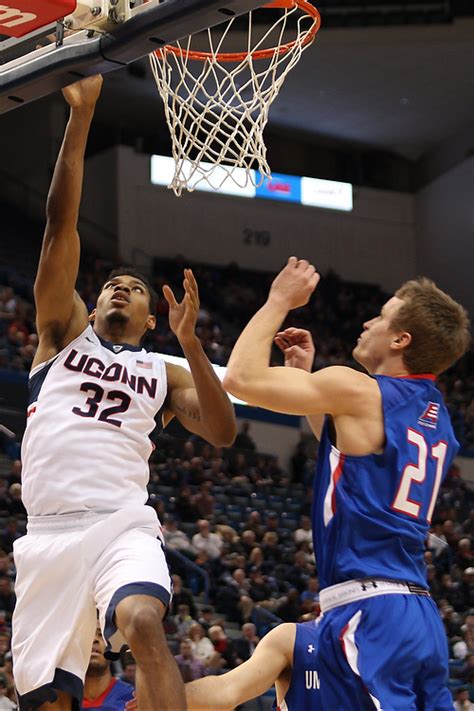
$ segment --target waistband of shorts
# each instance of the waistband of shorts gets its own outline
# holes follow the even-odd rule
[[[336,607],[363,599],[389,594],[410,594],[426,596],[430,596],[429,591],[421,586],[406,581],[396,580],[391,580],[374,577],[347,581],[324,589],[320,591],[320,600],[321,612],[324,613]]]
[[[36,516],[28,516],[27,525],[27,529],[28,533],[41,533],[62,532],[85,529],[111,515],[114,511],[87,511],[85,512],[78,512],[54,515]]]

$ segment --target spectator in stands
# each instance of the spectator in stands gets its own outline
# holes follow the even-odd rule
[[[210,559],[213,560],[220,557],[223,545],[222,538],[216,534],[211,532],[209,521],[202,519],[198,521],[198,532],[193,536],[192,541],[193,547],[199,552],[205,552]]]
[[[215,649],[221,656],[225,663],[225,669],[233,669],[237,664],[237,657],[233,643],[227,636],[224,629],[221,625],[213,625],[209,631],[209,636],[213,644]]]
[[[132,655],[130,650],[127,650],[122,656],[121,660],[122,666],[122,673],[119,678],[122,681],[135,687],[136,683],[136,662]]]
[[[11,580],[5,576],[0,576],[0,609],[6,612],[8,616],[11,616],[15,605],[15,596],[14,594]]]
[[[256,626],[252,623],[248,622],[241,626],[241,637],[233,641],[237,657],[238,664],[247,661],[252,655],[260,640],[256,633],[257,631]]]
[[[307,589],[301,593],[301,600],[302,604],[305,600],[310,600],[314,603],[315,602],[319,602],[319,581],[317,577],[311,577],[307,583]]]
[[[462,529],[465,534],[470,536],[474,536],[474,509],[472,509],[469,513],[469,517],[464,521],[462,525]]]
[[[124,711],[126,703],[132,699],[134,690],[132,686],[112,676],[111,669],[111,664],[104,656],[106,645],[101,633],[99,625],[96,632],[92,648],[91,656],[84,683],[84,697],[82,709],[104,709],[104,711]]]
[[[266,562],[275,565],[281,562],[282,558],[282,550],[279,544],[279,535],[274,531],[268,531],[263,535],[262,548]]]
[[[455,697],[454,707],[455,711],[474,711],[474,704],[470,702],[469,695],[469,689],[465,687],[457,688],[454,693]]]
[[[448,638],[450,638],[461,635],[461,623],[459,615],[455,611],[453,607],[448,605],[442,610],[442,615],[443,623],[445,627]]]
[[[213,623],[212,621],[214,616],[214,613],[211,607],[203,607],[198,618],[198,622],[202,627],[207,635],[209,630]]]
[[[256,445],[249,433],[250,429],[250,422],[244,421],[241,428],[240,432],[238,433],[234,443],[234,448],[253,451],[257,450],[256,449]]]
[[[5,677],[7,684],[7,695],[12,699],[16,698],[14,687],[12,656],[11,651],[8,651],[4,656],[2,665],[0,668],[0,673]]]
[[[466,657],[462,666],[458,669],[453,670],[451,674],[453,677],[461,680],[465,683],[474,684],[474,654],[470,654],[466,656]]]
[[[305,552],[303,551],[297,551],[293,557],[293,563],[287,573],[287,579],[293,587],[296,587],[301,594],[306,588],[309,579],[313,573],[312,566],[307,562]]]
[[[474,635],[471,629],[467,628],[463,633],[461,641],[456,642],[453,646],[453,656],[457,659],[466,659],[468,655],[474,655]]]
[[[309,543],[312,549],[312,536],[311,521],[310,517],[306,516],[302,516],[300,520],[300,527],[294,533],[294,540],[296,544],[303,542]]]
[[[474,560],[471,543],[471,540],[468,538],[462,538],[458,543],[457,550],[457,554],[455,557],[455,563],[458,567],[464,571],[466,569],[473,566]]]
[[[3,531],[0,535],[0,547],[9,554],[13,551],[13,544],[22,534],[18,530],[18,522],[16,518],[12,517],[7,520],[6,526]]]
[[[185,683],[201,678],[206,675],[206,669],[204,664],[193,655],[193,646],[192,641],[188,638],[186,638],[181,641],[180,648],[180,654],[175,656],[176,661],[182,677]]]
[[[267,580],[262,574],[259,568],[254,566],[250,571],[250,580],[249,591],[248,593],[251,599],[256,603],[261,603],[270,598],[272,593],[272,589]]]
[[[214,506],[215,500],[211,493],[212,487],[212,481],[205,481],[200,486],[200,492],[193,497],[192,502],[202,519],[212,517],[214,510]]]
[[[187,589],[183,587],[182,579],[178,574],[173,574],[172,577],[173,588],[172,607],[172,614],[177,616],[179,605],[184,604],[188,606],[192,619],[196,616],[197,612],[193,597]]]
[[[196,621],[191,617],[190,613],[190,609],[187,604],[181,603],[178,607],[178,614],[174,618],[175,623],[178,637],[182,639],[188,637],[190,629]]]
[[[247,558],[255,546],[257,538],[254,530],[247,529],[242,532],[238,546],[239,551],[243,553]]]
[[[177,496],[175,507],[181,521],[194,523],[199,517],[198,512],[192,501],[192,489],[187,485],[181,487]]]
[[[211,641],[206,635],[204,629],[200,623],[194,623],[189,630],[189,638],[192,643],[193,656],[207,666],[215,652],[214,646]]]
[[[26,519],[27,513],[22,501],[22,488],[20,483],[14,483],[9,487],[9,491],[8,491],[10,499],[9,509],[11,514],[15,516],[20,515]]]
[[[22,465],[20,460],[16,458],[11,464],[10,472],[6,476],[9,488],[13,484],[17,483],[21,483],[21,475]]]
[[[8,694],[12,692],[12,688],[9,689],[8,679],[2,674],[0,674],[0,711],[8,711],[13,709],[17,709],[17,704],[10,698]]]
[[[264,526],[262,525],[262,521],[260,512],[256,510],[249,512],[247,519],[244,524],[244,529],[252,531],[255,535],[257,541],[262,540],[265,530]]]
[[[266,533],[278,533],[279,527],[279,517],[277,513],[273,511],[267,513],[265,520],[265,524],[264,528]]]
[[[167,514],[164,518],[164,522],[163,533],[166,545],[186,555],[193,560],[196,556],[196,552],[188,536],[182,531],[178,530],[176,522],[173,516]]]
[[[0,635],[0,666],[3,666],[5,655],[9,652],[10,648],[11,638],[10,634],[7,632],[2,632]]]
[[[300,618],[302,612],[299,597],[299,592],[297,588],[293,588],[288,591],[286,598],[283,598],[282,603],[278,606],[276,614],[285,622],[297,622]]]
[[[474,608],[474,567],[470,567],[465,569],[463,574],[461,586],[463,604],[468,608]]]

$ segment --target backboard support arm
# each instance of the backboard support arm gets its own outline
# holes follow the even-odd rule
[[[0,114],[4,113],[57,91],[82,77],[99,73],[104,74],[125,66],[149,54],[158,48],[189,35],[229,20],[229,16],[245,14],[266,4],[269,0],[164,0],[155,6],[140,5],[132,11],[132,17],[111,32],[101,35],[95,34],[91,37],[86,30],[67,37],[62,45],[51,44],[0,66]]]

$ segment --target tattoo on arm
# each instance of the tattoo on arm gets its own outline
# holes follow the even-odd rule
[[[200,413],[198,409],[194,409],[187,407],[183,407],[176,404],[174,408],[176,414],[181,414],[190,419],[200,422],[201,418]]]

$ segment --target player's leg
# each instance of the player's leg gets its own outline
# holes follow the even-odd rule
[[[452,711],[453,705],[452,696],[448,687],[448,645],[445,631],[437,608],[433,600],[429,598],[424,601],[423,610],[425,614],[425,627],[430,630],[430,634],[426,637],[425,662],[417,679],[417,696],[421,711]]]
[[[81,556],[81,541],[82,531],[64,533],[59,530],[52,533],[48,530],[37,534],[30,530],[27,535],[15,542],[14,555],[17,572],[15,587],[17,598],[13,619],[12,648],[15,684],[18,692],[21,711],[52,709],[59,711],[79,711],[82,699],[84,677],[89,661],[96,623],[96,614],[88,582],[88,572]],[[30,521],[29,528],[34,530],[35,524]]]
[[[420,640],[429,633],[416,617],[412,602],[416,604],[416,596],[404,595],[385,595],[355,602],[334,609],[325,614],[320,626],[319,658],[320,662],[321,693],[324,708],[381,711],[389,710],[418,711],[415,687],[415,677],[422,663],[420,656]]]
[[[165,606],[159,599],[143,595],[134,595],[124,599],[117,605],[115,614],[116,624],[129,646],[137,664],[136,679],[136,692],[139,711],[150,709],[172,711],[178,711],[186,708],[184,685],[177,665],[169,650],[162,623],[166,610]]]
[[[108,531],[114,530],[116,535],[94,567],[94,595],[100,618],[103,635],[112,654],[118,652],[125,641],[130,647],[137,663],[137,691],[139,711],[181,710],[186,708],[183,683],[175,662],[167,647],[162,621],[171,600],[171,581],[161,539],[161,528],[154,512],[151,508],[145,506],[121,511],[117,517],[114,513],[107,522]]]

